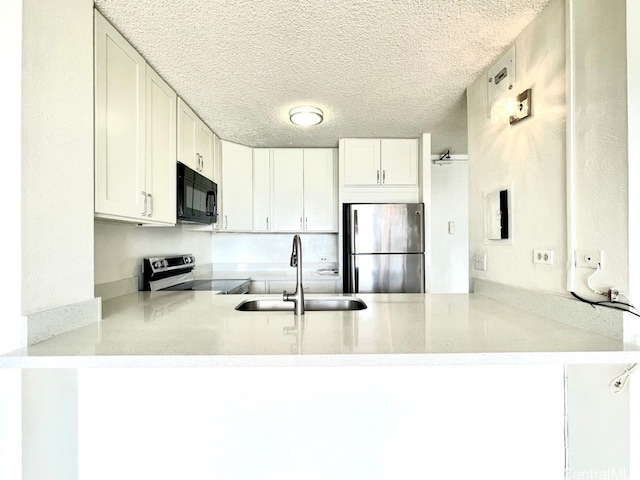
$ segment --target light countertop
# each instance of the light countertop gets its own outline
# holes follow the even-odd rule
[[[0,357],[0,367],[69,367],[174,366],[178,367],[211,366],[418,365],[493,363],[574,363],[639,362],[640,347],[538,316],[477,294],[359,294],[369,307],[365,310],[333,312],[311,311],[297,318],[292,312],[239,312],[234,307],[242,301],[269,295],[219,295],[204,291],[179,291],[175,292],[138,292],[103,302],[103,320]]]

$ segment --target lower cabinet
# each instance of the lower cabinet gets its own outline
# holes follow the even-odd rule
[[[295,280],[285,281],[279,280],[275,281],[255,280],[251,280],[249,294],[282,294],[285,290],[290,293],[295,292]],[[303,282],[303,287],[304,293],[336,293],[337,280],[335,281],[315,281]]]

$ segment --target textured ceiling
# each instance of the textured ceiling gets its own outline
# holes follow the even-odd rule
[[[418,137],[424,132],[432,133],[433,152],[467,153],[465,90],[537,15],[550,0],[144,0],[95,0],[96,6],[221,138],[254,147],[336,146],[340,137]],[[293,107],[308,104],[316,106],[325,112],[325,121],[318,126],[302,128],[290,124],[287,112]]]

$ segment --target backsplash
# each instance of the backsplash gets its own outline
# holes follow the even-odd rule
[[[217,236],[207,232],[193,232],[184,230],[180,225],[172,227],[140,227],[123,223],[94,221],[95,240],[94,279],[96,285],[140,276],[142,259],[146,257],[189,253],[194,255],[198,264],[203,266],[211,264],[211,238]]]
[[[225,264],[281,264],[288,267],[292,248],[293,233],[280,234],[232,233],[220,233],[212,236],[212,251],[211,260],[214,265]],[[324,262],[332,264],[337,263],[338,247],[338,234],[306,234],[301,234],[303,263],[314,264]]]

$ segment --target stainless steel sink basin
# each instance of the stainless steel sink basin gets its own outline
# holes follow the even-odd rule
[[[367,305],[360,298],[344,296],[346,297],[334,296],[336,297],[325,297],[311,298],[305,297],[304,302],[304,307],[305,311],[350,311],[367,309]],[[294,302],[286,302],[280,298],[274,297],[265,297],[244,301],[235,307],[236,310],[243,311],[293,311],[294,307]]]

